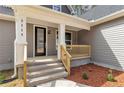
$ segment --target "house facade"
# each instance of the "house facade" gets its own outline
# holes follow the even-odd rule
[[[66,5],[62,6],[58,5],[49,6],[45,5],[46,6],[0,6],[0,62],[0,70],[3,70],[15,68],[14,76],[18,74],[20,78],[25,72],[25,68],[23,74],[23,68],[25,67],[24,63],[30,60],[34,62],[39,59],[45,62],[45,60],[54,57],[60,61],[62,61],[67,72],[71,72],[70,71],[71,66],[77,66],[85,64],[92,63],[103,66],[113,69],[124,71],[124,62],[123,64],[124,59],[123,54],[124,56],[124,20],[123,15],[124,17],[124,12],[123,8],[117,11],[105,15],[101,17],[101,16],[93,20],[87,21],[90,19],[94,19],[86,16],[93,11],[91,10],[81,16],[82,18],[72,15],[72,10]],[[32,68],[28,70],[36,70],[36,68]],[[50,58],[44,59],[45,56]],[[25,75],[24,78],[28,78]]]

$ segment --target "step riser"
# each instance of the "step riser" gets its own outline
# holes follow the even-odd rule
[[[30,82],[28,86],[33,86],[31,87],[36,86],[37,86],[37,85],[49,82],[57,79],[66,77],[66,75],[61,75],[63,76],[55,77],[53,79],[53,77],[49,79],[36,81],[31,83]]]
[[[55,68],[63,66],[62,64],[58,65],[54,65],[41,67],[40,66],[38,67],[30,68],[29,67],[28,72],[33,72],[42,70]]]
[[[27,78],[35,78],[43,76],[52,74],[60,72],[65,71],[65,69],[59,69],[55,71],[52,71],[41,73],[33,75],[27,75]]]
[[[29,86],[33,86],[31,87],[35,86],[45,83],[46,83],[53,80],[61,78],[67,77],[67,73],[68,74],[65,70],[64,66],[63,65],[60,61],[52,61],[48,62],[49,61],[45,62],[27,62],[27,85]]]

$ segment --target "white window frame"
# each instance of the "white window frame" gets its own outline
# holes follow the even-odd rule
[[[52,9],[56,11],[59,11],[57,10],[56,10],[54,6],[55,6],[57,5],[52,5]],[[60,5],[59,4],[60,8],[60,13],[62,10],[62,6]]]

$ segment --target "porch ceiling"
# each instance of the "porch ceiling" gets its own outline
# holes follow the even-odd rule
[[[29,18],[35,19],[47,22],[47,23],[49,22],[55,24],[62,24],[60,23],[67,25],[67,27],[82,29],[90,30],[90,23],[86,20],[76,17],[66,14],[57,12],[53,10],[49,9],[39,6],[12,6],[12,7],[15,11],[15,13],[18,13]]]

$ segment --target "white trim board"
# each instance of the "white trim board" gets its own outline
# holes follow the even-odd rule
[[[37,25],[33,25],[33,59],[35,56],[35,27],[39,27],[46,28],[46,56],[48,56],[48,27],[47,26]]]

